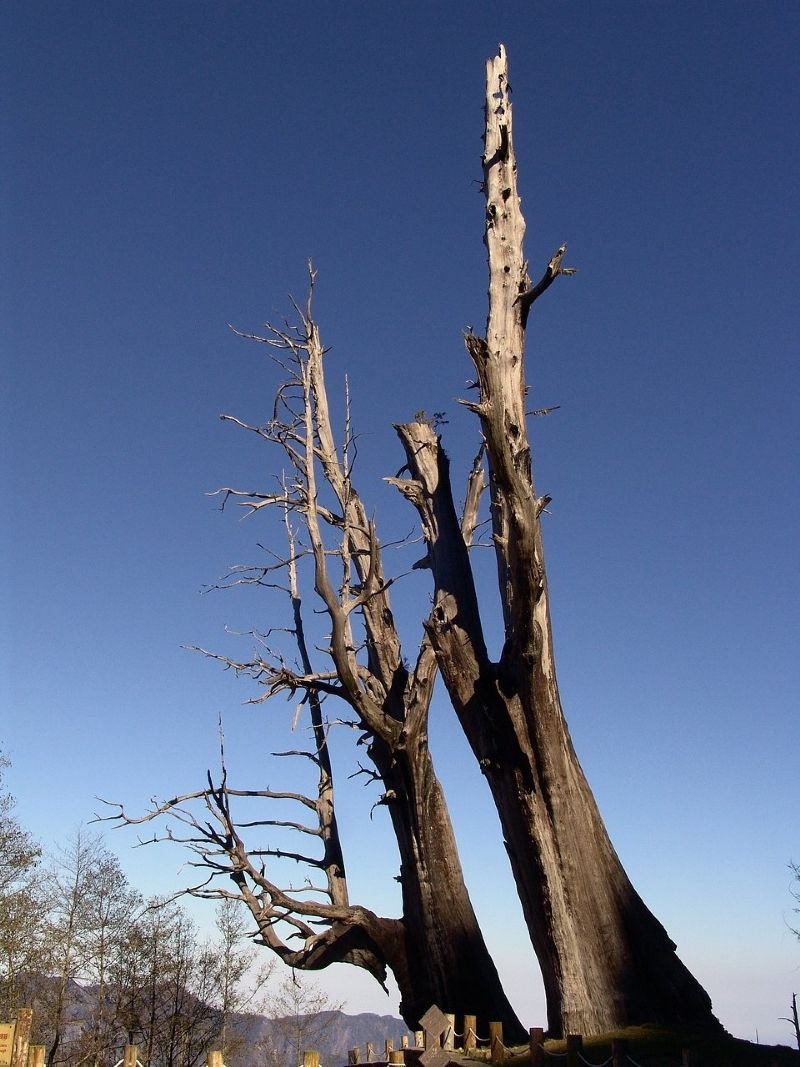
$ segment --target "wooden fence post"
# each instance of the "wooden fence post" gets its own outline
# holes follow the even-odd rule
[[[424,1031],[420,1030],[414,1031],[415,1045],[416,1048],[424,1048]]]
[[[44,1067],[46,1055],[46,1045],[33,1045],[29,1045],[28,1060],[28,1067]]]
[[[368,1042],[366,1045],[366,1061],[369,1063],[373,1062],[374,1058],[374,1047],[373,1043]]]
[[[207,1053],[207,1067],[224,1067],[223,1062],[223,1054],[221,1050],[215,1050]],[[132,1065],[130,1065],[126,1062],[122,1067],[135,1067],[135,1058]],[[136,1046],[126,1046],[126,1052],[128,1047],[136,1048]]]
[[[307,1050],[303,1052],[303,1067],[319,1067],[320,1057],[319,1051],[315,1050]]]
[[[352,1048],[348,1053],[348,1065],[358,1065],[360,1062],[360,1047]]]
[[[454,1050],[455,1046],[455,1014],[444,1013],[448,1025],[444,1032],[442,1046],[446,1050]]]
[[[400,1064],[404,1064],[405,1060],[404,1054],[402,1050],[390,1050],[388,1057],[388,1063],[397,1065]]]
[[[123,1052],[123,1067],[137,1067],[138,1055],[138,1044],[125,1044]]]
[[[583,1050],[583,1044],[582,1035],[578,1034],[568,1034],[566,1038],[567,1050],[567,1061],[568,1067],[579,1067],[579,1060]]]
[[[407,1033],[404,1033],[401,1037],[401,1048],[406,1050],[409,1046],[409,1037]]]
[[[492,1063],[501,1064],[505,1062],[505,1047],[503,1043],[503,1029],[502,1022],[489,1022],[489,1029],[490,1051],[490,1059]]]
[[[26,1067],[33,1019],[33,1010],[29,1008],[19,1008],[17,1013],[10,1067]]]
[[[529,1040],[531,1067],[542,1067],[544,1060],[544,1048],[543,1044],[544,1038],[544,1032],[542,1027],[537,1027],[529,1029]]]
[[[465,1015],[463,1023],[463,1039],[462,1046],[465,1052],[475,1050],[477,1042],[477,1019],[475,1015]]]
[[[628,1041],[625,1039],[618,1038],[612,1040],[612,1061],[613,1067],[626,1067],[628,1056]]]

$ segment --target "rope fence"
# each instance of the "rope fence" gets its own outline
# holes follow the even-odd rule
[[[503,1039],[503,1028],[500,1022],[489,1022],[487,1036],[478,1032],[476,1016],[464,1015],[462,1025],[457,1029],[455,1015],[442,1012],[434,1005],[419,1021],[422,1029],[414,1032],[412,1045],[404,1036],[401,1049],[395,1052],[392,1041],[386,1041],[384,1059],[375,1059],[375,1044],[367,1043],[366,1058],[362,1060],[360,1049],[352,1049],[348,1054],[348,1067],[365,1063],[376,1065],[403,1064],[407,1067],[446,1067],[471,1060],[487,1060],[493,1065],[501,1065],[511,1058],[519,1058],[529,1051],[531,1067],[555,1067],[560,1061],[568,1067],[646,1067],[630,1055],[628,1040],[612,1039],[610,1054],[601,1060],[591,1059],[583,1045],[583,1036],[578,1034],[566,1035],[564,1052],[545,1047],[544,1028],[530,1028],[528,1047],[506,1045]],[[694,1067],[695,1061],[690,1049],[682,1049],[680,1060],[676,1060],[671,1067]],[[659,1055],[659,1065],[664,1063],[663,1057]]]
[[[530,1028],[528,1046],[509,1047],[504,1043],[502,1022],[488,1022],[488,1037],[478,1034],[476,1015],[464,1015],[461,1031],[456,1028],[456,1015],[444,1013],[433,1005],[420,1020],[421,1029],[414,1032],[412,1046],[406,1033],[400,1038],[400,1049],[395,1049],[393,1039],[383,1041],[382,1056],[376,1057],[376,1043],[366,1043],[366,1056],[362,1061],[360,1048],[351,1049],[348,1054],[348,1067],[364,1063],[380,1067],[395,1065],[406,1067],[466,1067],[469,1061],[487,1060],[493,1065],[502,1065],[512,1058],[518,1061],[529,1053],[531,1067],[556,1067],[555,1061],[566,1061],[566,1067],[645,1067],[630,1054],[628,1039],[612,1039],[610,1054],[601,1061],[586,1057],[582,1034],[566,1035],[564,1052],[546,1047],[544,1030],[540,1027]],[[28,1008],[19,1009],[14,1024],[1,1024],[0,1043],[8,1046],[10,1053],[0,1067],[45,1067],[45,1045],[30,1044],[33,1012]],[[123,1056],[113,1067],[145,1067],[138,1056],[138,1045],[124,1045]],[[321,1067],[319,1051],[306,1050],[298,1067]],[[683,1047],[680,1062],[668,1067],[699,1067],[693,1051]],[[205,1067],[225,1067],[222,1051],[209,1051]],[[660,1067],[666,1062],[660,1052],[657,1059]]]

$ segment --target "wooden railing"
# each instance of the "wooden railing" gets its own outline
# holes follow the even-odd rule
[[[504,1045],[502,1023],[490,1022],[485,1037],[477,1033],[475,1015],[463,1015],[461,1032],[456,1030],[456,1015],[443,1013],[434,1005],[420,1020],[422,1029],[413,1034],[413,1045],[408,1035],[402,1035],[399,1049],[395,1049],[393,1039],[366,1043],[364,1057],[359,1046],[348,1051],[348,1067],[365,1064],[381,1067],[403,1064],[407,1067],[443,1067],[466,1059],[487,1058],[493,1064],[503,1064],[511,1051],[517,1056],[530,1052],[530,1067],[592,1067],[641,1067],[630,1055],[628,1041],[621,1039],[611,1041],[611,1055],[601,1063],[594,1063],[584,1055],[583,1035],[571,1034],[565,1038],[565,1051],[554,1052],[545,1047],[543,1027],[530,1028],[528,1048],[517,1046],[513,1050]],[[14,1023],[0,1023],[0,1065],[10,1067],[45,1067],[46,1046],[30,1044],[33,1016],[32,1008],[21,1008]],[[113,1067],[144,1067],[139,1059],[137,1045],[125,1045],[122,1059]],[[318,1050],[306,1050],[300,1067],[322,1067]],[[225,1067],[222,1051],[208,1052],[206,1067]],[[692,1051],[686,1047],[681,1054],[681,1067],[696,1067],[697,1062]],[[376,1048],[381,1048],[382,1056],[376,1055]]]

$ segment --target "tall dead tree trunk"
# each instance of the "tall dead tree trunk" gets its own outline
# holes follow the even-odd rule
[[[396,427],[405,449],[410,478],[390,480],[409,498],[421,515],[435,587],[435,604],[427,626],[442,674],[462,726],[489,784],[501,821],[511,865],[546,989],[549,1031],[591,1034],[636,1023],[715,1022],[708,995],[676,956],[674,943],[634,890],[612,846],[572,744],[561,707],[556,678],[540,519],[549,498],[536,498],[527,428],[524,356],[526,328],[533,303],[561,273],[574,273],[561,265],[565,246],[553,256],[541,280],[532,286],[523,255],[524,222],[518,197],[506,57],[504,48],[487,65],[484,179],[489,280],[489,311],[485,339],[468,333],[466,343],[477,372],[479,401],[467,405],[480,417],[489,463],[492,526],[506,639],[499,663],[488,656],[468,552],[454,508],[447,462],[434,429],[425,421]]]

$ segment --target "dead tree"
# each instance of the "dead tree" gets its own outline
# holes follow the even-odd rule
[[[797,994],[793,992],[792,996],[790,1009],[791,1013],[791,1017],[783,1017],[781,1021],[788,1021],[793,1027],[798,1050],[800,1051],[800,1016],[798,1015],[797,998]]]
[[[365,967],[380,978],[385,964],[394,970],[403,998],[403,1015],[412,1026],[431,1001],[502,1018],[514,1039],[521,1033],[501,989],[466,893],[447,811],[427,746],[427,715],[437,667],[495,800],[524,913],[544,978],[550,1032],[593,1033],[642,1022],[715,1023],[708,995],[675,955],[675,945],[636,893],[616,856],[571,742],[558,696],[540,518],[550,498],[535,495],[527,423],[524,355],[526,330],[536,301],[560,275],[575,272],[562,264],[566,246],[557,249],[539,282],[532,284],[523,255],[524,222],[518,197],[506,58],[503,48],[487,67],[484,181],[489,272],[489,311],[485,338],[469,333],[465,341],[477,373],[478,399],[466,405],[479,416],[488,463],[492,530],[506,640],[498,662],[489,657],[469,554],[482,483],[480,463],[472,469],[464,516],[456,515],[446,454],[430,419],[398,426],[409,477],[388,479],[411,501],[421,518],[435,600],[413,668],[404,662],[387,595],[393,579],[386,577],[378,535],[352,482],[348,430],[341,455],[334,445],[322,367],[324,352],[308,301],[296,328],[271,328],[256,340],[279,350],[291,373],[268,424],[256,427],[232,420],[282,449],[292,472],[273,492],[224,488],[223,503],[233,498],[251,512],[277,507],[301,525],[303,544],[291,532],[288,556],[265,568],[245,570],[231,580],[269,584],[275,571],[288,573],[296,639],[303,619],[292,576],[299,559],[310,561],[315,592],[329,623],[325,669],[315,669],[298,639],[299,661],[293,664],[268,647],[246,663],[215,657],[264,685],[264,697],[300,692],[311,709],[315,746],[311,755],[320,770],[320,796],[231,790],[226,781],[155,808],[146,818],[172,813],[190,827],[184,839],[212,875],[232,878],[236,890],[196,886],[193,892],[240,896],[250,908],[266,944],[294,966],[313,968],[341,959]],[[403,917],[388,920],[349,902],[330,793],[321,700],[336,698],[349,708],[381,784],[400,853]],[[290,820],[281,825],[323,840],[323,857],[246,845],[231,809],[233,799],[292,800],[316,811],[317,829]],[[266,862],[286,856],[324,872],[326,883],[311,892],[287,890],[267,876]],[[192,804],[205,804],[212,820],[199,819]],[[259,818],[249,826],[277,827],[277,820]],[[291,947],[284,932],[304,943]]]
[[[714,1022],[708,995],[676,956],[674,943],[634,890],[614,850],[574,750],[561,707],[556,678],[540,518],[550,498],[535,494],[527,421],[524,359],[526,331],[536,301],[560,274],[575,273],[561,265],[566,245],[555,252],[538,284],[531,284],[523,254],[524,223],[518,192],[506,55],[503,48],[488,62],[484,153],[485,233],[489,270],[489,309],[485,338],[467,333],[466,346],[477,373],[478,399],[466,405],[479,417],[489,464],[492,531],[506,639],[499,661],[489,659],[470,561],[453,504],[447,460],[434,429],[425,421],[396,427],[406,453],[409,478],[391,480],[418,510],[428,546],[436,600],[426,628],[454,708],[493,794],[528,928],[544,977],[550,1031],[590,1034],[641,1022]]]
[[[280,449],[289,469],[273,491],[222,488],[222,505],[234,500],[250,513],[277,509],[285,520],[288,554],[263,566],[236,568],[222,584],[253,584],[283,588],[292,603],[288,632],[296,650],[293,660],[275,647],[272,634],[260,636],[258,655],[244,662],[199,649],[264,687],[260,700],[299,693],[310,711],[314,744],[309,754],[319,772],[318,796],[229,788],[224,764],[221,783],[156,806],[143,821],[170,815],[190,828],[174,838],[195,850],[198,865],[211,870],[213,882],[191,888],[195,895],[239,896],[251,910],[265,944],[295,968],[317,969],[339,961],[360,964],[381,980],[389,966],[401,990],[401,1013],[412,1029],[432,1003],[479,1016],[482,1024],[502,1019],[508,1039],[522,1041],[527,1035],[509,1004],[484,941],[466,889],[446,802],[428,749],[428,712],[438,669],[431,639],[424,634],[413,667],[406,665],[388,598],[393,579],[385,577],[380,539],[352,480],[353,452],[348,413],[342,450],[335,445],[323,369],[324,349],[312,313],[313,270],[305,309],[295,306],[297,325],[267,326],[266,336],[242,335],[271,347],[288,377],[278,392],[271,420],[259,427],[223,416]],[[381,784],[380,804],[388,811],[399,852],[403,912],[400,920],[382,918],[348,901],[344,862],[336,823],[331,769],[322,701],[336,699],[346,707],[372,765],[360,771]],[[327,618],[329,629],[322,670],[314,667],[305,634],[298,565],[309,563],[316,601]],[[316,813],[315,826],[261,817],[242,824],[231,809],[243,800],[292,801]],[[266,861],[285,856],[325,874],[325,884],[309,895],[282,889],[267,873]],[[281,826],[321,840],[322,856],[250,845],[243,830]],[[477,464],[469,481],[466,506],[459,527],[463,545],[472,535],[483,476]],[[219,888],[218,875],[232,877],[237,890]],[[299,950],[289,945],[284,932],[305,942]],[[210,823],[195,813],[198,802],[213,817]],[[124,822],[142,822],[119,812]]]

